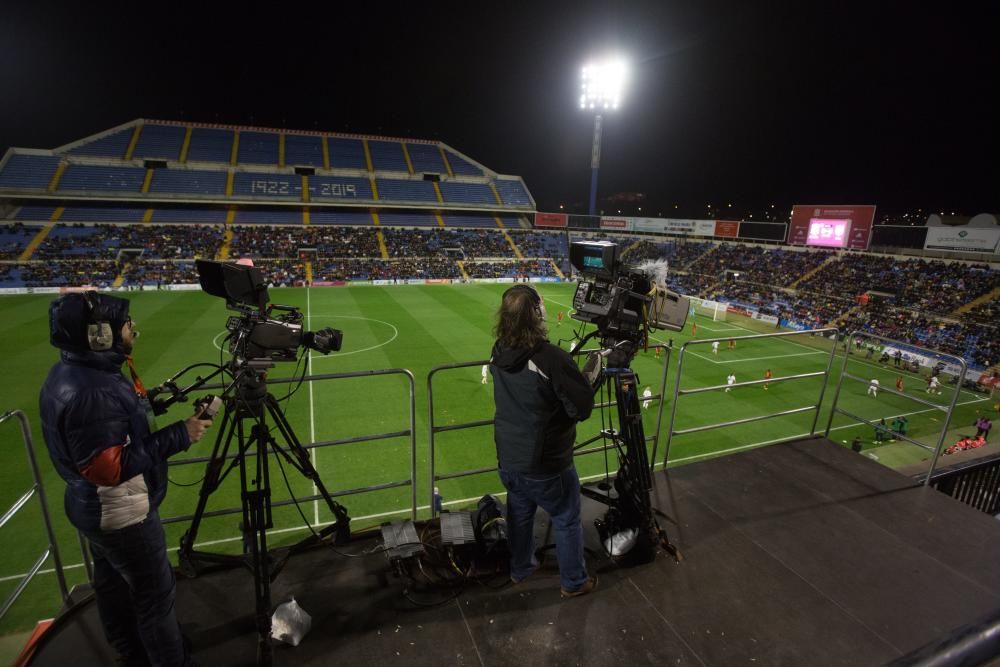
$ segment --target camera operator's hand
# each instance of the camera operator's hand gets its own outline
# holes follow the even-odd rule
[[[212,425],[212,421],[201,419],[196,415],[190,417],[184,422],[189,436],[190,441],[192,444],[198,442],[202,437],[208,428]]]

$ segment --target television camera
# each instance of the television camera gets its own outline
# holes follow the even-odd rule
[[[663,515],[651,504],[652,477],[647,452],[638,392],[639,376],[629,367],[636,353],[647,344],[651,330],[682,331],[689,311],[688,299],[666,288],[666,262],[654,262],[639,266],[627,266],[619,259],[617,244],[607,242],[581,241],[570,244],[570,262],[583,277],[573,297],[573,319],[596,325],[596,329],[583,337],[573,350],[573,354],[580,354],[587,342],[597,336],[602,348],[589,354],[583,371],[597,391],[606,379],[613,383],[617,406],[619,429],[607,428],[601,434],[612,442],[617,452],[619,467],[613,483],[607,480],[595,488],[582,487],[583,495],[609,506],[607,512],[594,523],[606,552],[614,561],[623,564],[646,562],[654,557],[658,544],[680,560],[680,555],[658,523],[654,512]]]

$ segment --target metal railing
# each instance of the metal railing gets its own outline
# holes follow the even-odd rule
[[[670,446],[675,435],[682,435],[791,415],[810,412],[814,413],[810,433],[814,434],[827,384],[837,347],[838,329],[834,327],[812,330],[780,332],[742,336],[738,337],[741,343],[752,340],[808,335],[823,335],[830,334],[833,342],[825,370],[735,383],[731,385],[714,385],[689,389],[680,389],[686,352],[691,347],[727,341],[732,337],[692,340],[685,342],[680,349],[669,428],[667,434],[663,464],[665,468],[669,459]],[[676,418],[679,400],[681,396],[740,387],[759,385],[805,379],[813,377],[823,377],[818,397],[815,404],[762,415],[726,421],[683,429],[676,429]]]
[[[32,566],[20,579],[11,593],[0,608],[0,619],[2,619],[51,555],[61,594],[64,603],[70,598],[64,575],[63,567],[44,492],[41,474],[36,460],[29,422],[21,410],[13,410],[0,415],[0,423],[4,423],[14,416],[18,419],[34,483],[0,518],[0,529],[4,526],[21,510],[25,507],[32,497],[37,495],[49,544]]]
[[[942,426],[936,445],[931,445],[897,432],[894,437],[933,453],[929,468],[922,481],[925,486],[929,484],[942,450],[944,441],[961,391],[961,387],[967,368],[965,360],[957,356],[938,352],[900,341],[868,333],[852,332],[846,342],[843,365],[833,399],[825,434],[828,438],[835,414],[841,414],[878,430],[884,428],[881,424],[871,421],[842,408],[838,404],[844,378],[870,386],[871,379],[858,376],[848,372],[848,363],[851,357],[850,350],[854,349],[855,338],[859,336],[866,340],[891,344],[900,348],[911,348],[924,353],[931,358],[944,358],[955,361],[960,368],[959,381],[955,386],[953,394],[947,406],[916,396],[885,387],[878,387],[877,391],[888,393],[928,407],[943,413]]]
[[[433,380],[436,374],[443,371],[460,369],[488,364],[488,360],[440,365],[429,370],[427,382],[428,402],[429,492],[431,517],[436,515],[434,487],[438,481],[466,477],[498,471],[497,465],[466,469],[439,474],[436,467],[436,435],[440,433],[494,425],[492,419],[471,421],[462,423],[438,426],[435,421]],[[666,381],[672,348],[658,343],[648,348],[652,350],[661,349],[665,351],[659,392],[641,400],[657,401],[658,409],[654,434],[646,436],[646,443],[652,442],[654,455],[657,447],[662,421]],[[607,443],[606,434],[602,432],[574,445],[573,457],[615,450],[615,446]],[[615,406],[617,401],[613,399],[608,401],[595,403],[595,409]],[[587,448],[587,446],[599,440],[604,440],[603,445]],[[582,350],[582,355],[593,350]]]
[[[976,509],[992,515],[1000,514],[1000,454],[973,461],[968,461],[941,469],[930,477],[930,486]]]
[[[308,450],[403,437],[408,437],[410,442],[410,474],[408,479],[396,480],[366,486],[330,491],[330,497],[341,497],[401,487],[410,487],[411,515],[415,520],[417,499],[416,478],[416,428],[415,405],[415,378],[410,370],[397,368],[351,372],[308,375],[301,379],[305,382],[394,375],[402,375],[407,378],[409,387],[409,429],[363,435],[331,440],[319,441],[302,445]],[[271,502],[272,507],[280,507],[305,502],[323,500],[321,493],[292,499]],[[193,458],[170,460],[167,465],[177,466],[209,463],[210,457],[191,457]],[[241,506],[204,512],[205,518],[243,513]],[[193,514],[162,518],[164,524],[190,521],[194,518]],[[267,385],[298,383],[300,378],[280,378],[266,381]],[[203,390],[218,389],[224,385],[204,385]],[[226,460],[235,459],[239,454],[226,455]],[[244,455],[251,457],[257,453],[248,452]]]

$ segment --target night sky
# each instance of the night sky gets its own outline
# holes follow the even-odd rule
[[[998,13],[989,2],[696,2],[601,3],[511,2],[413,3],[324,3],[322,10],[291,2],[226,6],[208,1],[186,7],[172,3],[3,3],[0,19],[0,150],[10,146],[52,148],[137,117],[365,133],[441,140],[495,170],[524,177],[541,210],[586,210],[593,117],[577,108],[580,66],[597,54],[622,53],[632,66],[623,108],[605,118],[600,196],[631,191],[645,195],[644,213],[691,217],[733,202],[732,214],[800,203],[878,204],[881,212],[954,211],[965,214],[1000,211],[1000,183]],[[376,8],[366,12],[342,6]]]

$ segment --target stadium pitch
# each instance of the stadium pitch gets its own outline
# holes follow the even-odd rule
[[[486,360],[491,349],[493,317],[506,284],[272,289],[271,301],[301,307],[309,330],[330,326],[344,330],[343,350],[326,356],[313,354],[304,362],[310,374],[345,373],[375,369],[409,369],[414,375],[417,502],[425,515],[430,494],[428,450],[428,373],[437,366]],[[70,585],[85,581],[77,539],[62,510],[63,485],[47,460],[37,416],[37,393],[58,352],[48,344],[47,308],[51,295],[6,296],[0,302],[0,330],[8,342],[0,400],[0,410],[23,409],[30,421]],[[304,444],[408,430],[411,386],[404,373],[275,386],[271,392],[282,401],[287,416]],[[134,357],[146,386],[155,385],[192,362],[219,362],[227,312],[221,300],[196,291],[127,292],[135,325],[141,332]],[[697,316],[698,339],[723,338],[717,355],[706,345],[689,347],[684,363],[682,388],[724,385],[731,372],[739,382],[762,379],[767,368],[777,377],[825,369],[830,342],[808,335],[740,342],[739,337],[775,330],[745,317],[723,323]],[[687,428],[781,411],[814,403],[821,393],[821,378],[718,390],[681,397],[675,428]],[[329,491],[338,492],[410,478],[410,442],[406,436],[313,449],[312,457]],[[815,413],[806,413],[675,437],[670,450],[670,466],[778,442],[808,433]],[[436,373],[433,383],[436,426],[492,419],[492,382],[483,385],[479,365]],[[944,413],[884,392],[876,399],[866,395],[865,384],[845,381],[840,405],[872,420],[908,415],[911,437],[936,445]],[[3,527],[0,561],[0,594],[5,597],[46,546],[36,502]],[[436,434],[436,467],[439,474],[496,465],[490,426]],[[349,509],[355,531],[408,513],[410,488],[400,487],[337,498]],[[49,563],[4,621],[0,635],[23,629],[54,614],[59,596]],[[0,460],[0,507],[9,507],[31,484],[18,428],[9,422],[3,426]],[[906,443],[874,445],[872,429],[837,416],[831,438],[848,443],[859,434],[868,453],[893,452],[882,461],[900,465],[927,460],[931,453]],[[546,301],[551,339],[566,348],[579,324],[568,317],[574,285],[540,282],[539,289]],[[172,482],[160,515],[165,518],[192,513],[205,464],[171,466]],[[319,503],[306,502],[275,509],[272,544],[300,539],[306,520],[315,525],[331,520]],[[439,482],[446,507],[462,506],[502,488],[494,472]],[[241,549],[237,515],[206,519],[199,534],[199,545],[237,553]],[[679,346],[691,339],[691,319],[683,333],[656,332],[657,341],[674,345],[656,465],[662,465]],[[274,501],[313,494],[310,483],[287,469],[289,492],[278,464],[271,464]],[[962,390],[952,428],[966,427],[988,403],[985,396]],[[892,388],[899,371],[851,356],[850,371]],[[642,383],[656,394],[664,360],[641,352],[634,363]],[[596,478],[617,467],[613,456],[596,453],[576,459],[582,478]],[[240,507],[236,473],[212,497],[207,510]],[[906,391],[946,405],[950,387],[940,396],[925,394],[923,379],[905,373]],[[824,430],[842,357],[836,358],[816,430]],[[208,456],[217,433],[213,431],[179,458]],[[597,434],[603,425],[597,413],[577,430],[579,441]],[[167,538],[173,555],[186,524],[167,525]],[[303,368],[280,362],[269,377],[292,377]],[[656,401],[643,411],[647,436],[655,433]],[[190,405],[179,404],[160,423],[188,416]]]

